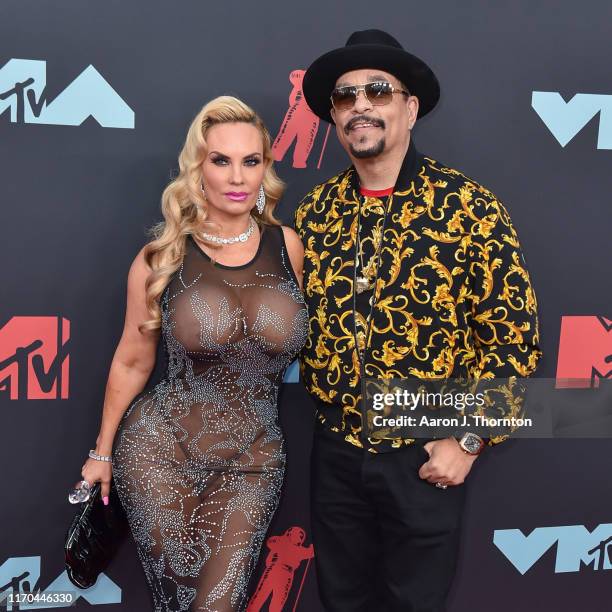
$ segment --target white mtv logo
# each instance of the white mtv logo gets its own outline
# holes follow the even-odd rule
[[[532,96],[532,107],[540,117],[553,135],[563,147],[575,137],[585,126],[592,119],[599,113],[598,149],[612,149],[612,95],[576,93],[567,103],[558,92],[551,92],[533,91]]]
[[[94,67],[90,64],[52,101],[46,100],[46,61],[19,59],[10,59],[0,70],[0,115],[10,108],[10,119],[12,123],[20,123],[79,126],[91,115],[102,127],[134,129],[135,120],[134,112]]]

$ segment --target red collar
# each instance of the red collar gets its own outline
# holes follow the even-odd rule
[[[392,195],[394,188],[392,187],[382,190],[371,190],[360,187],[360,191],[361,195],[368,197],[382,197]]]

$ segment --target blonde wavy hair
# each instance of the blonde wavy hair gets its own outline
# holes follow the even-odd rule
[[[185,253],[187,236],[204,231],[215,233],[213,227],[217,225],[207,219],[207,203],[201,191],[202,177],[202,164],[207,154],[206,134],[212,126],[224,123],[242,122],[254,125],[262,136],[265,171],[263,181],[266,202],[262,215],[254,208],[251,213],[260,228],[264,225],[281,225],[280,221],[274,217],[273,212],[284,191],[284,184],[277,175],[273,167],[272,142],[270,135],[263,122],[254,110],[239,99],[231,96],[220,96],[207,103],[195,117],[191,124],[178,159],[180,173],[166,186],[161,199],[161,208],[164,220],[152,227],[148,233],[154,238],[144,248],[144,259],[152,270],[145,284],[146,304],[151,318],[139,326],[140,332],[156,330],[161,327],[160,298],[175,271],[179,268]],[[216,247],[199,236],[200,240],[212,248]]]

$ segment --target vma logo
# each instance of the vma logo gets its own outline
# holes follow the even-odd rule
[[[532,107],[539,116],[563,148],[599,113],[599,125],[597,149],[612,149],[612,95],[590,94],[577,93],[566,103],[558,92],[551,92],[533,91],[532,96]]]
[[[612,378],[612,321],[602,316],[563,316],[561,322],[561,328],[555,388],[597,388],[601,378]]]
[[[497,547],[519,572],[524,575],[550,548],[556,545],[555,573],[577,572],[586,567],[596,570],[612,570],[612,524],[601,524],[591,532],[582,525],[537,528],[527,537],[518,529],[495,530],[493,540]]]
[[[65,570],[43,590],[39,585],[41,562],[41,556],[8,558],[0,567],[0,607],[7,606],[7,610],[19,610],[64,607],[74,606],[75,602],[81,597],[91,605],[121,603],[121,589],[104,573],[100,574],[95,585],[87,589],[80,589],[71,583]],[[72,602],[55,602],[47,604],[35,601],[31,603],[21,602],[13,604],[8,600],[9,595],[45,594],[60,593],[72,593],[73,597]]]
[[[10,121],[16,123],[79,126],[91,115],[102,127],[134,129],[135,117],[134,112],[94,67],[90,65],[79,75],[52,101],[47,101],[46,86],[46,62],[38,60],[10,59],[0,70],[0,116],[10,108]]]
[[[21,399],[67,399],[69,392],[69,358],[70,322],[65,318],[53,316],[21,316],[12,318],[0,328],[0,398],[7,397],[12,400]]]

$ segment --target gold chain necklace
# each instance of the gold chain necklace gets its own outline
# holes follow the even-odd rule
[[[360,234],[361,230],[361,207],[362,199],[359,200],[358,220],[355,251],[355,261],[359,260],[361,275],[357,276],[357,265],[354,266],[353,316],[355,341],[359,352],[360,359],[363,360],[363,352],[366,346],[370,333],[375,296],[374,294],[370,300],[370,310],[366,319],[366,331],[357,331],[357,321],[356,294],[360,294],[364,291],[370,289],[376,290],[376,283],[378,279],[380,266],[380,261],[382,254],[382,246],[387,217],[392,204],[393,194],[391,193],[388,197],[387,205],[384,209],[384,216],[380,236],[373,259],[375,263],[372,270],[368,275],[364,272],[362,243]]]
[[[355,282],[355,288],[358,294],[374,288],[374,283],[378,275],[378,264],[379,250],[382,239],[380,235],[378,241],[374,239],[374,254],[370,259],[367,266],[364,263],[363,257],[364,257],[361,235],[361,199],[358,215],[358,224],[357,235],[359,248],[358,251],[358,263],[361,274],[356,277]],[[373,228],[374,236],[376,236],[376,227]]]

